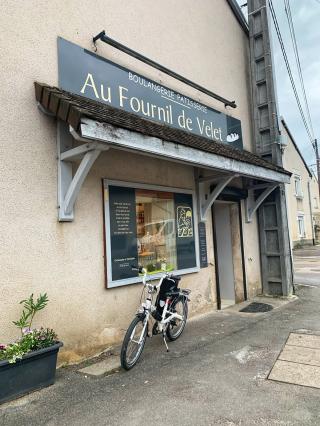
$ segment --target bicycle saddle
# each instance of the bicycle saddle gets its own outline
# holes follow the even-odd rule
[[[172,276],[168,277],[174,280],[174,281],[179,282],[181,280],[181,276],[170,275]]]
[[[180,291],[179,289],[176,291],[170,291],[166,292],[166,297],[172,297],[180,295]]]

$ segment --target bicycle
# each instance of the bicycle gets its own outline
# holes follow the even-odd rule
[[[161,334],[168,353],[169,351],[166,336],[171,341],[177,340],[181,335],[186,325],[188,313],[188,305],[190,289],[179,289],[178,284],[182,277],[164,272],[157,285],[148,282],[147,271],[141,267],[132,267],[133,270],[137,270],[141,274],[143,274],[142,281],[144,287],[147,291],[146,299],[141,304],[135,317],[128,328],[123,341],[120,355],[121,365],[125,370],[129,370],[135,366],[141,355],[147,338],[153,335]],[[149,324],[151,317],[155,320],[151,334]],[[155,305],[152,304],[154,296],[158,292]]]

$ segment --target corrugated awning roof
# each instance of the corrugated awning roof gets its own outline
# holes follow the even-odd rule
[[[54,116],[71,125],[75,130],[79,129],[82,118],[90,118],[98,121],[102,123],[108,123],[112,125],[171,142],[221,156],[238,161],[258,166],[291,176],[291,173],[281,167],[277,166],[246,150],[238,150],[227,145],[206,139],[206,138],[185,132],[185,131],[168,127],[137,116],[131,113],[101,103],[84,97],[79,96],[45,84],[35,82],[35,88],[36,98],[39,103]]]

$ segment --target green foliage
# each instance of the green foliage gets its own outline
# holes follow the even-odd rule
[[[299,249],[303,248],[303,244],[302,244],[298,242],[297,244],[296,242],[293,250]]]
[[[10,364],[11,363],[15,363],[17,359],[21,359],[22,357],[26,352],[24,352],[23,348],[20,346],[18,342],[17,343],[13,343],[7,346],[6,349],[0,351],[0,360],[8,360]]]
[[[36,301],[34,301],[33,294],[30,295],[28,299],[25,299],[20,302],[20,304],[23,304],[24,309],[19,320],[12,322],[21,330],[21,334],[23,334],[23,329],[26,328],[31,329],[33,319],[36,313],[45,308],[49,300],[47,295],[45,292],[44,294],[40,294]]]
[[[2,346],[3,349],[0,348],[0,360],[7,360],[11,363],[14,363],[24,355],[31,351],[33,351],[47,347],[51,346],[56,343],[57,339],[57,334],[51,329],[47,329],[41,328],[30,331],[25,334],[17,341],[13,343],[6,346]]]
[[[57,336],[53,329],[45,328],[47,329],[41,328],[33,331],[34,344],[33,349],[34,350],[45,348],[53,345],[57,340]]]
[[[8,360],[10,364],[15,362],[29,352],[44,348],[51,346],[57,342],[57,336],[53,330],[48,328],[32,329],[31,328],[34,317],[36,313],[45,308],[49,300],[47,294],[45,293],[40,295],[35,301],[32,293],[27,299],[21,301],[20,304],[23,304],[23,310],[19,320],[12,322],[21,330],[21,337],[16,341],[8,345],[0,344],[0,360]]]
[[[29,316],[25,311],[23,311],[19,320],[17,321],[13,321],[14,326],[15,325],[22,330],[24,328],[29,328],[29,324],[28,320]]]
[[[149,265],[148,263],[146,267],[147,271],[147,272],[151,272],[155,271],[156,267],[153,263],[149,263]]]

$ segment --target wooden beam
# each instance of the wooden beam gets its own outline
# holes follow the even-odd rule
[[[69,217],[73,210],[74,204],[79,193],[81,187],[93,164],[98,157],[101,151],[97,149],[95,149],[86,153],[81,162],[77,170],[67,191],[63,204],[60,208],[61,217]]]
[[[58,120],[58,137],[57,141],[58,159],[58,220],[62,222],[69,221],[73,221],[74,217],[74,205],[83,183],[91,168],[101,151],[104,151],[110,148],[105,144],[90,142],[73,148],[74,138],[65,122]],[[71,161],[82,156],[83,157],[73,177]]]
[[[230,176],[220,178],[220,180],[214,189],[209,194],[206,199],[205,196],[205,191],[201,187],[204,183],[199,182],[200,187],[199,190],[200,215],[200,220],[205,222],[207,214],[208,211],[211,207],[214,202],[218,197],[225,187],[229,184],[231,180],[239,176],[235,174]]]
[[[246,215],[246,222],[248,223],[252,222],[252,220],[253,216],[256,211],[264,201],[272,192],[274,189],[278,187],[277,183],[276,184],[270,185],[266,188],[264,190],[255,201],[254,196],[254,189],[252,189],[248,190],[248,197],[245,201]]]
[[[273,182],[290,183],[290,176],[286,174],[257,165],[225,157],[224,156],[202,151],[201,150],[170,142],[154,137],[148,137],[139,133],[122,128],[115,127],[110,124],[103,123],[87,118],[83,118],[80,126],[82,137],[114,145],[116,148],[125,150],[138,152],[143,155],[148,155],[154,157],[164,158],[168,160],[210,169],[214,169],[229,173]]]
[[[73,161],[86,154],[86,153],[97,149],[101,151],[104,150],[104,151],[109,149],[109,147],[108,146],[93,142],[90,142],[90,143],[82,145],[79,146],[66,151],[61,153],[61,161]]]

